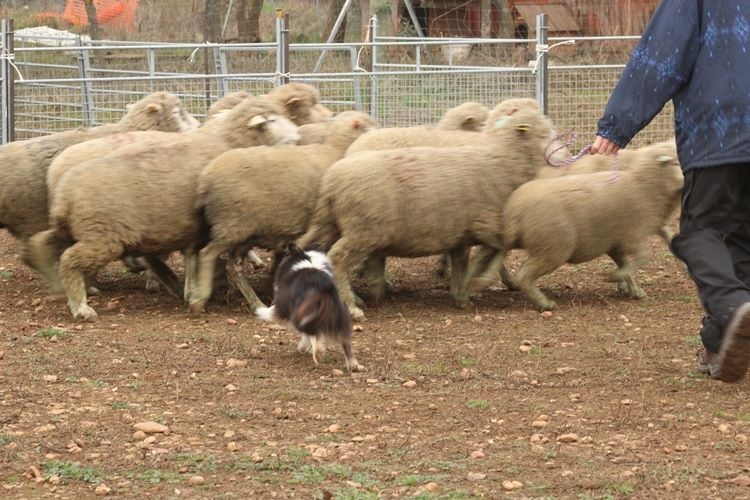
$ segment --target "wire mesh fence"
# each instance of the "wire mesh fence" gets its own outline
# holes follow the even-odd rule
[[[127,105],[154,91],[167,90],[179,95],[188,111],[201,118],[212,102],[227,93],[242,90],[261,95],[279,83],[281,77],[318,86],[325,104],[335,112],[354,109],[371,113],[382,126],[406,126],[437,122],[446,110],[463,102],[474,101],[490,106],[509,97],[536,97],[536,74],[531,70],[537,54],[534,40],[496,39],[427,39],[380,37],[373,30],[371,43],[290,44],[286,68],[279,70],[279,46],[274,43],[246,44],[140,44],[131,42],[49,47],[21,39],[15,48],[15,62],[24,80],[15,80],[15,139],[23,139],[67,129],[118,121]],[[548,113],[560,131],[578,133],[577,148],[592,140],[597,121],[638,37],[584,38],[549,54],[547,99]],[[637,146],[673,136],[671,107],[666,108],[634,141]]]

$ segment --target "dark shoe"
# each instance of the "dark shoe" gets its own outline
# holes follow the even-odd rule
[[[713,379],[719,379],[719,371],[718,354],[710,351],[704,347],[698,353],[698,371],[702,373],[707,374]]]
[[[736,382],[743,378],[750,365],[750,301],[739,306],[735,311],[725,331],[719,356],[719,378],[726,382]]]

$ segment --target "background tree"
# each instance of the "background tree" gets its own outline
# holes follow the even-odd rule
[[[96,10],[96,8],[94,4],[94,0],[84,0],[84,2],[88,23],[89,29],[89,33],[92,39],[99,39],[99,28]]]
[[[238,42],[244,42],[257,43],[261,41],[260,32],[260,18],[263,2],[263,0],[239,0],[237,3],[236,21],[238,37]]]
[[[345,0],[330,0],[330,2],[327,13],[325,27],[322,36],[322,41],[325,42],[333,29],[334,25],[345,2]],[[332,42],[343,43],[346,31],[347,17],[345,16],[341,25]]]

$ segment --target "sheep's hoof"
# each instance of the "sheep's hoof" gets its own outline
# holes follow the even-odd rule
[[[151,292],[155,292],[160,290],[160,283],[155,279],[153,279],[150,277],[146,279],[145,288],[144,286],[145,290]]]
[[[205,312],[205,301],[201,300],[197,301],[190,302],[189,307],[190,314],[197,315],[201,314]]]
[[[647,295],[645,291],[641,288],[637,286],[633,286],[630,290],[629,289],[628,296],[635,299],[642,299],[646,298]]]
[[[364,319],[365,315],[363,311],[363,310],[356,306],[350,306],[349,309],[350,314],[352,318],[352,319],[356,320],[360,319]]]
[[[537,304],[538,309],[542,312],[555,310],[557,307],[557,303],[551,300],[546,300],[548,301],[544,301]]]
[[[95,321],[98,316],[95,310],[88,305],[82,304],[76,310],[71,309],[72,314],[75,319],[82,319],[86,321]]]
[[[359,364],[356,359],[352,358],[353,359],[347,359],[346,361],[346,365],[347,369],[351,372],[360,372],[365,371],[365,370],[364,366]]]
[[[94,286],[91,286],[87,287],[87,295],[92,296],[99,296],[102,294],[101,290]]]

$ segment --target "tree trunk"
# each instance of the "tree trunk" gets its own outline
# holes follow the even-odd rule
[[[228,5],[228,0],[205,0],[205,21],[204,32],[206,41],[217,43],[224,42],[221,33],[224,18]]]
[[[260,32],[260,18],[263,0],[238,0],[236,19],[238,34],[238,41],[243,42],[258,43],[261,41]]]
[[[84,0],[85,9],[86,11],[89,29],[89,33],[92,39],[99,39],[99,28],[95,4],[94,6],[93,0]]]
[[[330,0],[323,37],[323,42],[326,42],[330,34],[334,27],[335,23],[346,0]],[[344,38],[346,30],[347,19],[344,17],[343,21],[338,31],[335,35],[333,42],[341,43],[344,42]]]

